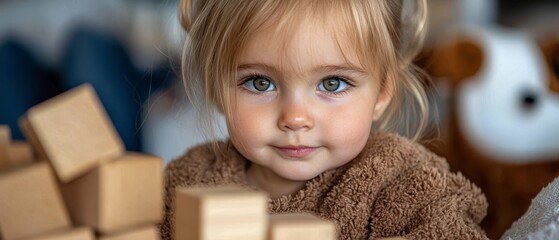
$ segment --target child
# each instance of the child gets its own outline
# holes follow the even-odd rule
[[[224,114],[227,122],[230,140],[196,147],[180,158],[170,163],[166,170],[166,197],[165,216],[161,227],[162,239],[171,239],[173,228],[173,192],[179,186],[234,184],[269,192],[269,213],[294,212],[311,212],[336,223],[340,239],[371,239],[400,236],[410,239],[487,239],[478,225],[485,215],[487,204],[482,192],[461,175],[450,172],[445,161],[413,141],[387,132],[404,127],[413,140],[419,139],[427,117],[426,95],[411,63],[420,46],[425,18],[425,0],[409,6],[398,0],[237,0],[200,0],[191,6],[190,0],[182,0],[180,6],[181,22],[189,35],[184,52],[185,87],[208,105],[204,109],[212,120],[213,107]],[[408,112],[417,113],[417,127],[413,127]]]

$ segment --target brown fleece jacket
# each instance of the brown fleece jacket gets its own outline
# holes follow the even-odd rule
[[[336,169],[327,171],[308,181],[302,189],[291,195],[269,200],[269,213],[300,212],[311,212],[336,223],[340,239],[373,239],[385,237],[402,236],[408,239],[488,239],[478,224],[486,214],[487,203],[482,191],[460,174],[451,173],[445,160],[432,153],[420,145],[398,136],[387,134],[372,134],[362,153],[349,163]],[[223,142],[219,144],[227,150],[225,157],[217,157],[209,144],[197,147],[191,150],[184,156],[170,163],[165,170],[165,188],[166,194],[164,219],[160,227],[162,239],[172,239],[173,225],[173,202],[174,190],[181,186],[210,186],[228,184],[233,184],[250,188],[245,178],[245,170],[250,163],[234,149],[230,142]]]

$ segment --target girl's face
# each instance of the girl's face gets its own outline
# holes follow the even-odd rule
[[[240,51],[237,84],[230,89],[235,97],[231,98],[232,108],[232,116],[228,121],[231,140],[240,153],[252,162],[248,174],[259,172],[253,176],[267,176],[257,181],[302,182],[314,178],[322,172],[342,166],[356,157],[362,150],[370,134],[373,121],[377,120],[386,107],[390,100],[389,94],[381,90],[379,74],[365,70],[358,64],[356,52],[342,54],[335,38],[325,27],[323,23],[307,19],[297,26],[291,40],[287,42],[277,39],[273,27],[266,28],[252,35],[246,47]]]

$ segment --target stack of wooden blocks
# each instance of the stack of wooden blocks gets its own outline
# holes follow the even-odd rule
[[[176,193],[175,200],[175,226],[174,240],[196,240],[200,239],[209,240],[227,239],[244,240],[336,240],[335,224],[310,214],[300,213],[278,214],[271,215],[267,214],[267,193],[252,191],[233,186],[222,186],[210,188],[179,188]]]
[[[24,239],[29,240],[87,240],[91,239],[114,240],[145,240],[160,239],[156,224],[161,221],[163,192],[162,162],[160,158],[146,154],[126,152],[122,143],[92,87],[87,83],[33,107],[21,118],[20,125],[28,142],[12,142],[9,128],[0,125],[0,240]],[[231,186],[206,188],[178,188],[175,197],[175,240],[257,239],[284,240],[336,240],[336,229],[333,223],[309,214],[291,214],[269,215],[267,211],[268,194]]]
[[[11,142],[10,131],[7,127],[0,127],[0,229],[3,240],[22,239],[45,240],[64,239],[93,239],[97,238],[106,240],[135,239],[159,239],[156,224],[160,222],[162,214],[162,161],[157,157],[139,153],[126,152],[120,138],[91,86],[83,85],[33,107],[21,118],[20,125],[29,143]]]

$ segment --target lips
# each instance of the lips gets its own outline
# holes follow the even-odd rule
[[[318,148],[317,147],[299,146],[286,146],[282,147],[275,147],[276,150],[281,154],[286,157],[291,158],[304,158],[310,155],[315,152]]]

